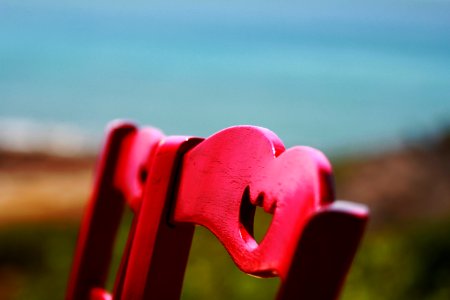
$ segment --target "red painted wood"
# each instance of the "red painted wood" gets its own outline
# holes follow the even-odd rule
[[[139,208],[142,198],[142,184],[140,174],[152,156],[152,152],[163,136],[157,129],[149,128],[138,129],[135,125],[125,122],[115,122],[109,126],[106,140],[98,162],[93,190],[81,226],[66,295],[66,299],[88,299],[93,288],[103,288],[108,274],[110,261],[114,245],[116,233],[119,226],[124,207],[127,203],[136,212]]]
[[[322,153],[311,148],[303,147],[295,147],[285,151],[280,140],[273,134],[263,129],[252,127],[235,127],[223,131],[209,138],[187,154],[184,159],[179,191],[174,217],[176,222],[190,222],[200,224],[210,229],[224,245],[238,266],[245,272],[262,277],[277,275],[285,277],[289,268],[290,260],[296,248],[296,243],[307,221],[317,209],[333,200],[332,186],[328,184],[331,173],[331,167]],[[249,189],[250,207],[257,205],[262,206],[266,212],[274,214],[269,230],[259,245],[252,236],[251,229],[244,224],[252,217],[253,210],[244,213],[241,209],[246,189]]]
[[[294,147],[285,151],[281,141],[271,132],[265,129],[247,126],[240,126],[224,130],[207,139],[190,151],[184,157],[177,198],[173,218],[175,224],[189,223],[200,224],[211,230],[223,244],[239,268],[250,274],[263,277],[276,276],[281,277],[283,284],[279,294],[279,299],[294,299],[308,295],[305,299],[335,299],[349,267],[367,219],[367,208],[351,204],[343,205],[334,201],[331,167],[325,156],[317,150],[307,147]],[[262,241],[258,244],[253,237],[253,218],[256,205],[263,207],[266,212],[273,214],[272,222]],[[306,274],[298,271],[297,265],[303,267],[307,261]],[[310,293],[306,291],[328,289],[327,293]],[[308,233],[312,233],[314,238],[320,237],[318,242],[313,243]],[[309,277],[308,272],[321,275]],[[302,289],[294,288],[301,285]]]
[[[100,299],[111,296],[102,289],[116,228],[120,219],[121,210],[125,202],[137,213],[118,275],[114,292],[114,299],[179,299],[187,260],[195,224],[202,225],[211,230],[223,244],[239,268],[250,274],[263,277],[279,276],[282,282],[277,299],[335,299],[338,295],[362,235],[368,214],[364,206],[334,200],[331,166],[325,156],[320,151],[307,147],[294,147],[286,150],[276,135],[267,129],[249,126],[227,128],[203,141],[197,138],[177,137],[162,138],[162,134],[148,134],[128,124],[122,124],[111,132],[105,147],[91,204],[82,227],[67,299]],[[253,219],[256,206],[262,206],[267,213],[273,214],[272,223],[261,242],[257,243],[253,236]],[[144,189],[138,178],[144,178],[142,170],[148,171]]]
[[[91,290],[90,296],[90,300],[111,300],[113,299],[112,295],[103,289],[99,288],[95,288]]]
[[[342,201],[337,201],[332,204],[318,211],[308,222],[303,231],[293,258],[290,264],[289,271],[278,293],[278,299],[337,299],[363,233],[367,219],[367,211],[366,207]]]
[[[183,278],[194,229],[194,224],[187,224],[174,226],[168,221],[175,193],[181,159],[184,153],[199,143],[200,139],[184,137],[168,137],[161,142],[154,157],[145,189],[144,199],[138,219],[136,230],[132,244],[122,294],[115,296],[119,299],[179,299]]]

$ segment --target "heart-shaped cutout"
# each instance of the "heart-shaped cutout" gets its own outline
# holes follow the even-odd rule
[[[333,200],[332,186],[330,186],[331,168],[323,154],[316,150],[308,147],[295,147],[285,151],[281,141],[271,132],[262,128],[247,126],[239,126],[226,129],[205,140],[187,153],[184,157],[173,218],[175,222],[188,222],[203,225],[212,231],[223,244],[237,265],[244,271],[251,274],[264,277],[285,274],[287,265],[295,250],[296,243],[309,217],[323,205]],[[274,213],[272,222],[263,239],[258,244],[254,237],[253,225],[256,206],[262,206],[265,212]]]

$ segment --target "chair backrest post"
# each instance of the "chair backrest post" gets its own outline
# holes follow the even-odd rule
[[[185,270],[194,230],[194,224],[174,225],[170,223],[170,218],[173,199],[176,194],[176,183],[178,179],[179,170],[184,153],[196,146],[202,140],[197,138],[177,137],[169,137],[161,142],[155,154],[155,158],[151,166],[144,194],[144,198],[139,216],[137,225],[129,256],[123,289],[121,295],[114,295],[119,299],[129,300],[136,299],[179,299]]]
[[[106,139],[97,162],[94,185],[81,225],[66,294],[66,300],[88,299],[95,288],[95,294],[100,295],[99,290],[105,287],[117,232],[120,225],[125,205],[129,205],[135,213],[139,209],[141,194],[139,174],[142,166],[146,161],[151,160],[153,150],[163,136],[160,131],[152,128],[138,129],[133,123],[122,121],[116,121],[108,126]]]
[[[95,176],[95,182],[93,191],[81,225],[71,273],[69,280],[69,284],[66,295],[66,300],[88,299],[92,288],[104,285],[107,277],[113,247],[117,230],[119,226],[124,207],[124,202],[122,196],[114,187],[113,183],[117,162],[119,159],[121,145],[126,136],[137,130],[134,126],[128,124],[115,127],[109,131],[101,154],[99,158]]]
[[[336,201],[313,216],[308,222],[301,236],[287,275],[282,283],[277,296],[277,300],[304,299],[337,299],[363,234],[367,221],[367,208],[361,205],[340,201]]]

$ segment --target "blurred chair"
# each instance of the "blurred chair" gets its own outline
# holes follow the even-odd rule
[[[180,136],[163,137],[160,133],[153,135],[156,139],[140,138],[146,142],[141,148],[139,134],[126,143],[137,152],[104,150],[103,165],[117,166],[101,173],[119,179],[113,188],[114,179],[104,180],[108,182],[103,202],[95,194],[91,205],[96,207],[100,216],[102,208],[105,217],[98,217],[99,222],[109,214],[110,225],[102,224],[102,230],[112,226],[107,238],[95,236],[101,229],[92,230],[94,216],[90,208],[83,224],[72,276],[69,293],[75,299],[111,299],[110,295],[103,289],[106,263],[109,259],[120,209],[110,210],[106,205],[111,202],[107,197],[119,191],[132,197],[121,196],[119,203],[128,202],[137,214],[116,280],[114,299],[179,299],[195,225],[201,225],[211,230],[227,250],[238,267],[246,273],[261,277],[279,276],[282,280],[277,299],[333,299],[337,298],[363,233],[368,215],[367,209],[363,206],[342,201],[334,201],[333,183],[330,164],[322,153],[309,147],[294,147],[287,150],[275,134],[266,129],[249,126],[238,126],[223,130],[205,140]],[[271,224],[264,237],[259,243],[254,239],[253,224],[256,206],[261,206],[264,211],[273,215]],[[138,167],[144,160],[149,166],[145,182],[145,192],[129,189],[128,184],[135,183]],[[100,256],[105,249],[109,252],[100,264],[89,256]],[[79,277],[85,280],[79,294],[73,292],[80,283]],[[87,265],[85,275],[80,276],[79,265]],[[96,237],[107,241],[95,244]],[[151,149],[146,159],[144,154],[147,147]],[[112,156],[111,163],[104,162],[108,156]],[[117,149],[123,142],[114,142]],[[127,157],[122,165],[121,154]],[[101,189],[99,179],[95,190]],[[110,134],[109,140],[120,133]],[[85,244],[93,248],[87,252]],[[100,274],[89,278],[89,273]],[[152,141],[160,140],[157,146]],[[119,175],[123,171],[127,176]]]
[[[93,190],[85,212],[80,231],[66,295],[66,299],[89,299],[92,294],[94,298],[100,299],[109,295],[103,289],[106,282],[117,233],[126,204],[136,216],[142,202],[143,186],[148,173],[148,168],[157,145],[164,136],[159,130],[152,128],[139,129],[131,123],[118,121],[110,124],[105,142],[97,163]],[[135,224],[134,217],[129,236],[129,241],[125,249],[125,255],[117,275],[115,287],[120,287],[123,279],[123,271],[126,266],[126,258],[133,235]]]

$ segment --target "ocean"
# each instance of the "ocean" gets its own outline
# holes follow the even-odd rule
[[[3,0],[0,4],[0,143],[16,149],[52,148],[56,151],[76,151],[100,142],[104,127],[111,119],[122,118],[158,127],[168,134],[182,134],[206,136],[231,125],[248,124],[266,127],[276,132],[288,147],[298,144],[313,146],[332,154],[376,151],[397,145],[407,139],[436,132],[450,121],[450,1],[348,1],[337,4],[329,1],[276,3],[271,1],[231,3],[223,1],[128,2],[88,1],[15,1]]]

